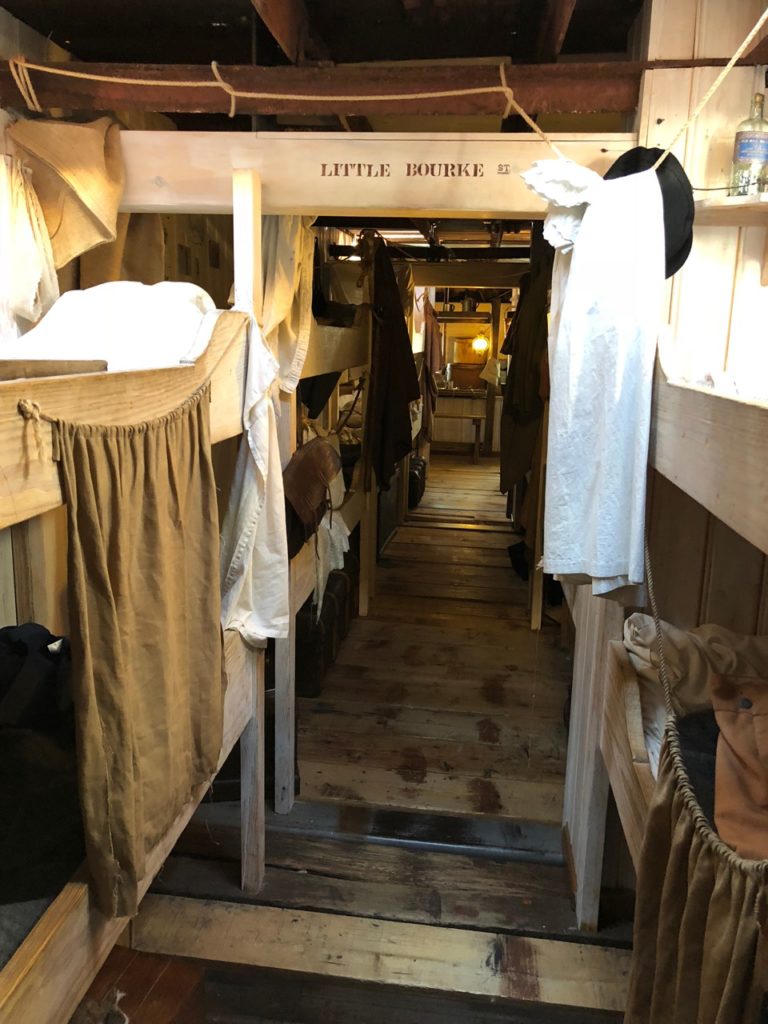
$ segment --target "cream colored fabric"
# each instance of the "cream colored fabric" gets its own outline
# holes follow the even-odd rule
[[[314,235],[308,226],[309,219],[297,216],[264,216],[262,220],[262,252],[264,283],[264,305],[262,332],[265,343],[279,363],[279,385],[282,391],[289,393],[296,391],[308,348],[311,324],[312,274]]]
[[[136,281],[150,286],[165,280],[165,237],[160,214],[144,213],[119,213],[117,219],[115,241],[98,247],[83,254],[80,260],[80,287],[84,289],[100,284],[113,281]]]
[[[218,514],[209,438],[209,390],[207,386],[170,414],[148,423],[104,427],[54,421],[54,436],[68,511],[68,574],[80,789],[89,867],[101,911],[120,916],[136,913],[139,883],[146,873],[146,856],[166,833],[195,791],[216,770],[222,741],[223,678],[218,592]]]
[[[313,236],[302,217],[264,217],[262,221],[262,243],[264,295],[262,325],[252,321],[243,414],[245,436],[241,446],[221,540],[222,592],[222,623],[226,629],[237,629],[245,641],[254,646],[263,645],[267,637],[287,637],[289,617],[289,573],[284,496],[277,424],[280,413],[279,390],[291,393],[297,388],[308,346],[311,316]]]
[[[21,120],[8,128],[7,133],[17,149],[19,157],[32,171],[32,182],[40,202],[51,239],[55,264],[58,269],[87,250],[116,238],[118,209],[124,185],[124,172],[120,143],[120,128],[105,116],[88,124],[43,120]]]
[[[9,156],[0,156],[0,342],[16,339],[19,334],[19,321],[34,323],[48,310],[58,297],[59,291],[49,236],[38,200],[29,180],[29,174],[18,161]]]

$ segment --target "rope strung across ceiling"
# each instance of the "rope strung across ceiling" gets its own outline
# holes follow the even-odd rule
[[[22,97],[28,108],[41,114],[43,110],[30,76],[30,71],[61,77],[113,84],[186,89],[220,87],[230,98],[229,117],[235,117],[238,99],[253,99],[339,103],[351,100],[358,102],[386,102],[444,98],[499,93],[505,97],[506,103],[502,116],[505,120],[514,110],[537,135],[559,156],[563,154],[515,99],[514,92],[507,80],[505,63],[499,65],[500,84],[454,89],[403,93],[355,94],[313,94],[266,92],[238,90],[223,78],[216,61],[211,61],[212,81],[150,79],[134,77],[101,75],[32,63],[22,56],[15,56],[8,61],[10,71]]]
[[[499,84],[446,90],[372,94],[334,94],[330,95],[249,91],[237,89],[223,78],[216,61],[211,62],[212,80],[172,80],[102,75],[32,63],[21,55],[8,59],[9,69],[24,101],[29,109],[42,114],[43,110],[31,79],[30,71],[61,77],[121,85],[190,89],[218,87],[228,95],[230,102],[229,116],[234,117],[237,111],[237,99],[341,103],[351,100],[359,102],[385,102],[443,98],[498,93],[505,97],[506,103],[502,116],[505,120],[514,110],[535,133],[562,159],[563,154],[549,137],[536,123],[517,101],[507,79],[505,62],[499,65]],[[653,167],[657,169],[710,100],[768,19],[768,6],[690,115],[681,126]]]

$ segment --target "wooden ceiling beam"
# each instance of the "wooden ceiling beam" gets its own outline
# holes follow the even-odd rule
[[[543,61],[555,61],[560,54],[577,0],[547,0],[541,22],[536,51],[536,59]]]
[[[506,102],[503,93],[492,88],[499,85],[499,69],[492,64],[462,65],[459,72],[453,65],[405,66],[317,66],[271,67],[241,65],[218,68],[223,80],[238,91],[260,94],[236,99],[236,112],[243,114],[336,114],[351,115],[404,114],[502,115]],[[171,113],[227,113],[230,109],[230,95],[216,83],[209,66],[72,63],[43,65],[52,69],[103,76],[107,81],[67,77],[31,70],[29,76],[42,107],[107,111],[118,109],[150,110]],[[635,62],[569,63],[549,65],[506,65],[506,77],[518,101],[530,113],[631,112],[637,107],[642,64]],[[18,107],[24,103],[7,65],[0,66],[0,104]],[[479,93],[389,100],[386,95],[455,92],[459,73],[462,89],[485,89]],[[140,85],[109,80],[120,78],[149,80],[158,84]],[[198,88],[174,87],[172,82],[200,82]]]
[[[250,0],[261,20],[274,38],[284,53],[293,64],[301,64],[307,56],[316,59],[326,59],[328,55],[327,48],[312,35],[309,16],[304,0]]]

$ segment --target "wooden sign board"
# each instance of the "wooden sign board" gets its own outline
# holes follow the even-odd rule
[[[554,157],[550,148],[533,134],[230,133],[123,131],[122,143],[126,169],[126,185],[121,210],[137,212],[180,212],[228,214],[232,212],[232,172],[236,169],[254,169],[262,179],[262,212],[319,215],[339,215],[359,211],[367,215],[428,217],[433,216],[520,219],[542,218],[546,205],[529,191],[518,174],[535,161]],[[553,140],[568,158],[603,173],[619,155],[636,144],[635,134],[607,134],[553,135]]]

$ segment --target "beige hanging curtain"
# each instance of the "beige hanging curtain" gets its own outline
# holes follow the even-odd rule
[[[753,826],[758,807],[728,773],[739,757],[739,779],[751,768],[764,772],[762,753],[764,728],[765,638],[741,636],[711,625],[685,634],[659,622],[652,578],[646,550],[647,575],[657,640],[650,657],[664,687],[667,722],[657,783],[646,826],[638,879],[630,989],[625,1024],[759,1024],[768,1019],[765,934],[768,860],[747,860],[719,838],[699,805],[682,757],[677,722],[677,700],[684,686],[696,705],[709,688],[720,730],[715,783],[715,817],[719,827],[724,810],[727,825],[740,825],[729,838],[745,853],[744,838],[754,839]],[[734,715],[741,716],[738,727],[749,741],[732,748]],[[764,830],[765,806],[758,817]],[[746,691],[755,699],[738,699]]]
[[[220,630],[218,518],[208,424],[209,391],[206,387],[169,415],[140,425],[103,427],[53,421],[55,456],[60,460],[69,522],[69,579],[74,685],[78,732],[80,787],[89,864],[100,908],[109,915],[130,915],[137,911],[137,885],[145,873],[145,855],[161,839],[200,783],[206,781],[217,766],[222,736],[222,659]]]
[[[763,988],[758,914],[762,903],[767,863],[744,861],[720,840],[706,823],[686,778],[680,779],[668,741],[663,752],[657,786],[647,824],[638,880],[635,920],[633,965],[625,1024],[759,1024]]]

